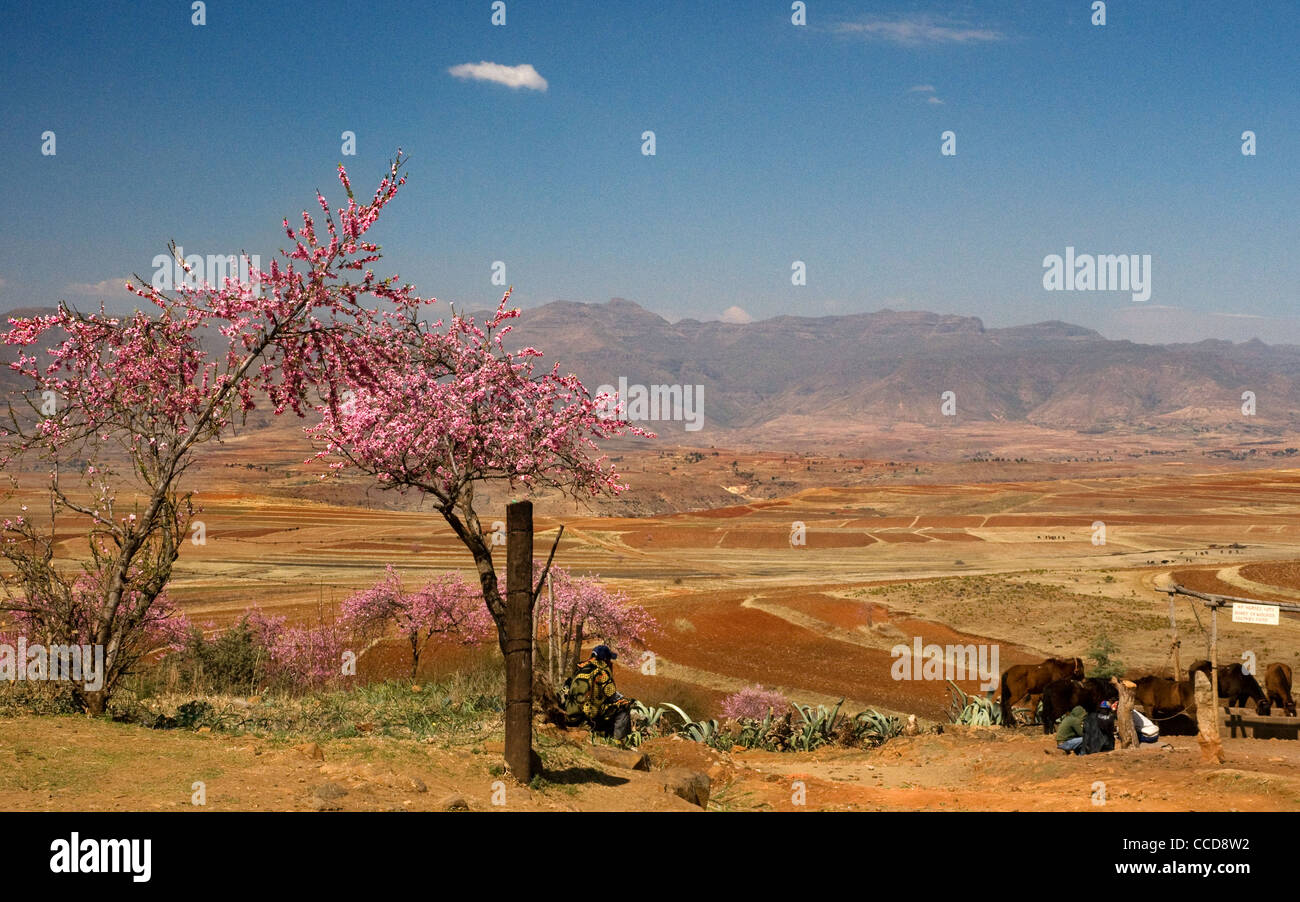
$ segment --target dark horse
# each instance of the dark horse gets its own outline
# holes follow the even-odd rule
[[[1270,703],[1283,709],[1287,716],[1296,716],[1297,712],[1296,705],[1291,694],[1292,678],[1292,670],[1290,666],[1284,663],[1274,663],[1267,666],[1265,674],[1265,692]]]
[[[1051,733],[1058,718],[1069,712],[1076,706],[1082,706],[1088,713],[1097,710],[1103,700],[1113,702],[1118,700],[1118,689],[1110,680],[1101,678],[1089,678],[1082,680],[1056,680],[1044,687],[1042,694],[1042,721],[1044,734]]]
[[[1218,669],[1218,698],[1227,699],[1230,707],[1246,707],[1249,701],[1255,702],[1257,714],[1268,715],[1270,708],[1268,698],[1253,675],[1245,673],[1240,662],[1227,665],[1220,665]],[[1194,681],[1196,671],[1203,672],[1209,679],[1211,666],[1209,661],[1202,660],[1192,664],[1188,673],[1189,681]]]
[[[1013,705],[1029,696],[1039,694],[1047,685],[1057,680],[1068,679],[1080,680],[1084,677],[1083,661],[1078,657],[1071,659],[1050,658],[1037,665],[1015,665],[1007,669],[1001,676],[1001,696],[1002,726],[1015,727]]]

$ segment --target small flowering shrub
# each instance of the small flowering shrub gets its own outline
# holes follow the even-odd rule
[[[342,603],[341,620],[359,635],[374,641],[392,627],[409,643],[411,666],[410,675],[413,680],[417,673],[422,652],[434,635],[453,636],[466,645],[478,645],[494,633],[492,617],[478,594],[455,573],[442,574],[418,589],[409,592],[403,588],[400,574],[390,564],[384,578],[373,587],[354,594]]]
[[[790,701],[778,691],[765,689],[760,685],[752,685],[726,697],[722,704],[722,712],[725,718],[735,720],[746,718],[761,719],[772,713],[779,717],[790,708]]]
[[[316,690],[340,684],[343,679],[343,654],[355,646],[351,628],[337,618],[323,614],[314,625],[289,625],[283,616],[267,614],[257,606],[245,611],[237,623],[223,630],[208,633],[196,627],[191,629],[169,662],[175,666],[183,684],[188,690],[252,694],[267,688],[301,691]]]
[[[341,682],[343,678],[343,654],[354,645],[350,629],[338,619],[322,615],[315,625],[289,626],[283,616],[268,616],[256,607],[245,613],[249,625],[268,654],[267,676],[284,688],[303,691],[318,689]]]

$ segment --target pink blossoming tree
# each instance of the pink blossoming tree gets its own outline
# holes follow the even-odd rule
[[[414,591],[405,590],[399,573],[390,564],[384,578],[373,587],[354,594],[344,601],[341,608],[342,620],[361,636],[379,638],[392,625],[409,644],[411,655],[411,679],[416,677],[422,652],[434,635],[453,636],[465,644],[476,645],[486,639],[492,631],[491,618],[481,600],[459,575],[452,573],[442,574]]]
[[[369,202],[357,202],[342,166],[338,175],[349,201],[334,212],[318,193],[325,234],[319,235],[314,216],[304,211],[300,228],[282,223],[293,246],[249,283],[230,278],[215,286],[190,278],[170,293],[140,281],[125,287],[148,305],[124,317],[75,311],[62,302],[52,315],[11,320],[3,341],[22,350],[12,368],[31,382],[31,390],[10,407],[2,463],[32,457],[51,474],[47,486],[57,516],[81,519],[91,560],[82,567],[95,591],[84,612],[89,640],[104,647],[110,686],[130,663],[129,649],[162,595],[196,512],[183,479],[205,443],[220,441],[260,397],[268,400],[275,413],[302,411],[322,396],[337,404],[341,383],[365,384],[400,330],[424,302],[392,279],[378,279],[367,266],[379,258],[378,247],[363,238],[402,184],[400,152]],[[5,530],[2,549],[18,576],[2,606],[54,624],[61,618],[50,606],[68,581],[48,558],[37,529],[25,518]],[[92,714],[104,711],[108,690],[85,699]],[[66,485],[69,468],[82,473],[88,483],[80,491]],[[179,264],[192,275],[193,269],[171,245]]]
[[[283,616],[266,614],[262,609],[255,607],[244,611],[244,619],[260,647],[268,652],[267,675],[282,686],[300,690],[314,690],[339,682],[342,678],[341,658],[344,652],[350,648],[353,636],[351,625],[322,610],[316,623],[289,625]]]
[[[351,468],[373,477],[382,488],[422,493],[469,551],[478,573],[482,599],[497,628],[498,643],[506,659],[507,699],[531,699],[530,636],[509,641],[504,593],[494,565],[492,534],[484,528],[476,502],[478,488],[496,483],[517,490],[552,489],[580,499],[619,493],[624,487],[594,441],[626,432],[651,435],[609,414],[607,397],[592,398],[576,376],[536,368],[542,353],[530,347],[510,351],[504,341],[519,310],[507,308],[508,290],[493,315],[482,325],[456,312],[448,325],[413,320],[379,363],[380,378],[355,383],[345,404],[333,400],[321,406],[322,422],[307,431],[324,446],[318,455],[337,470]],[[526,716],[514,723],[508,706],[505,757],[511,762],[527,762],[532,721]],[[514,773],[526,781],[529,773]]]
[[[657,629],[653,617],[642,607],[631,602],[624,592],[609,589],[594,575],[579,577],[560,567],[551,567],[549,591],[541,594],[536,608],[539,642],[545,642],[549,678],[554,686],[579,666],[584,641],[590,638],[609,645],[619,654],[628,653],[634,644],[641,645]]]

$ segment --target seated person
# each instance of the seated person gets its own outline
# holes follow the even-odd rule
[[[1057,748],[1068,753],[1080,754],[1079,749],[1083,742],[1083,726],[1087,713],[1083,707],[1077,705],[1067,714],[1061,718],[1055,737],[1057,744]]]
[[[594,732],[609,735],[617,742],[624,743],[630,731],[631,700],[619,693],[615,686],[612,661],[618,657],[608,645],[602,644],[594,648],[589,658],[566,683],[562,693],[562,700],[566,713],[566,721],[571,727],[586,723]]]
[[[1159,729],[1152,720],[1134,708],[1132,712],[1134,727],[1140,743],[1153,743],[1159,740]]]
[[[1115,712],[1109,701],[1103,700],[1096,711],[1086,714],[1083,723],[1083,739],[1077,750],[1079,754],[1084,755],[1114,750],[1115,744]]]

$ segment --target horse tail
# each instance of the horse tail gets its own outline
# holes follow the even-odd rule
[[[1007,677],[1010,670],[1003,672],[1001,679],[1001,697],[1000,701],[1002,716],[1002,725],[1005,727],[1015,727],[1014,716]]]

